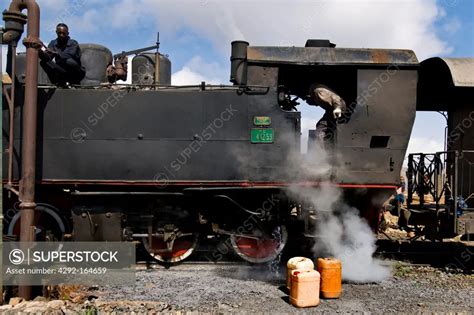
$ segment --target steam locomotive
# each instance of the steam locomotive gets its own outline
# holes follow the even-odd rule
[[[65,89],[52,85],[41,69],[39,74],[36,167],[36,234],[38,238],[61,239],[69,235],[75,240],[86,241],[140,240],[151,256],[162,262],[171,263],[182,261],[192,253],[201,238],[213,236],[229,237],[236,253],[245,260],[255,263],[270,261],[281,252],[288,238],[287,223],[300,221],[301,233],[310,234],[318,213],[296,191],[317,189],[324,182],[341,189],[346,202],[360,211],[375,230],[382,205],[398,185],[400,173],[416,111],[417,59],[410,50],[337,48],[327,40],[309,40],[305,47],[256,47],[242,41],[232,41],[230,85],[171,86],[171,61],[160,53],[139,53],[132,60],[132,84],[109,83],[106,73],[114,58],[108,48],[89,44],[81,45],[87,76],[80,85]],[[311,85],[317,82],[329,86],[341,96],[349,106],[337,125],[330,149],[321,151],[313,130],[309,130],[308,153],[301,154],[301,112],[297,110],[298,103],[311,102],[308,92]],[[17,190],[21,174],[22,106],[24,98],[25,56],[20,54],[15,58],[17,86],[11,121],[6,99],[3,108],[3,148],[8,152],[10,135],[13,131],[12,158],[4,160],[4,185],[13,192]],[[19,236],[20,222],[18,213],[8,224],[8,236]],[[10,193],[11,198],[4,197],[4,203],[13,207],[18,198]],[[325,163],[330,169],[319,172]]]

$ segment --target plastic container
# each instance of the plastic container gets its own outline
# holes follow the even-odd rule
[[[321,297],[326,299],[339,298],[342,292],[342,265],[340,259],[330,258],[319,258],[317,262],[317,269],[321,276]]]
[[[314,268],[314,264],[312,260],[304,257],[296,257],[289,259],[287,263],[287,287],[289,291],[291,287],[291,273],[292,271],[297,269],[304,270],[313,270]]]
[[[297,307],[311,307],[319,305],[320,301],[319,297],[320,283],[320,275],[318,271],[312,270],[304,270],[296,269],[291,272],[291,286],[289,299],[291,304]]]

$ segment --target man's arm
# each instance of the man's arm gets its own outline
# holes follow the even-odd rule
[[[57,54],[56,51],[55,46],[56,48],[56,42],[57,41],[53,40],[48,44],[47,49],[45,52],[49,57],[51,59]]]
[[[327,87],[322,85],[318,85],[314,90],[316,102],[319,103],[323,103],[327,105],[333,109],[333,114],[336,119],[341,117],[342,113],[345,109],[346,105],[343,99],[337,94],[333,91]]]
[[[346,106],[346,105],[343,99],[338,96],[339,95],[335,94],[333,96],[333,109],[334,107],[333,114],[334,118],[339,118],[342,116],[342,112],[345,110]]]

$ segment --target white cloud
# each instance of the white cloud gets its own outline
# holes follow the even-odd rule
[[[188,28],[211,41],[215,47],[224,53],[228,53],[230,41],[237,39],[247,40],[253,45],[292,45],[303,46],[307,38],[329,38],[340,47],[406,48],[415,50],[420,60],[430,56],[449,53],[450,47],[436,35],[435,22],[444,17],[445,13],[436,4],[436,0],[404,1],[373,0],[359,1],[342,0],[334,1],[309,1],[305,0],[287,1],[280,0],[270,1],[266,0],[256,1],[230,1],[224,2],[216,0],[186,1],[168,1],[143,0],[135,1],[132,5],[130,0],[122,0],[110,8],[110,12],[120,12],[120,19],[132,24],[146,16],[150,19],[154,17],[161,32],[175,32],[184,28]],[[123,7],[131,9],[126,11]]]
[[[114,18],[108,21],[112,27],[123,28],[125,23],[131,25],[136,22],[145,16],[141,15],[146,12],[145,18],[149,14],[153,14],[149,8],[144,8],[139,2],[141,1],[125,0],[121,0],[120,3],[115,4],[106,10],[113,13]],[[133,16],[132,20],[129,19]]]
[[[449,19],[442,27],[444,31],[451,35],[455,34],[457,32],[461,29],[462,24],[459,18],[451,18],[453,19]]]
[[[96,26],[95,22],[97,19],[102,17],[102,12],[95,10],[88,10],[81,16],[71,16],[64,19],[64,22],[67,22],[68,26],[69,26],[73,33],[86,32],[90,33],[98,31]]]
[[[216,85],[226,81],[225,75],[228,75],[228,72],[223,70],[217,63],[206,63],[201,56],[195,56],[179,70],[172,75],[172,85],[197,85],[204,81],[208,84]]]
[[[197,85],[204,81],[207,83],[212,84],[219,84],[219,82],[208,79],[201,74],[194,71],[189,68],[189,67],[186,66],[177,72],[173,74],[172,79],[172,85]]]
[[[47,10],[49,11],[58,12],[62,10],[66,7],[67,7],[68,0],[37,0],[37,2],[43,11]],[[88,0],[82,0],[84,2]]]
[[[407,154],[412,153],[433,153],[441,151],[444,151],[444,144],[443,139],[441,139],[437,140],[432,138],[418,137],[411,137],[407,151]]]

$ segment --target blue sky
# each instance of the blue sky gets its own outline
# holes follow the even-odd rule
[[[113,53],[152,45],[156,40],[156,32],[160,30],[161,52],[169,55],[172,61],[173,84],[196,84],[203,80],[210,83],[228,83],[229,69],[230,41],[237,39],[245,39],[253,45],[288,45],[303,46],[307,38],[328,38],[342,47],[406,48],[414,50],[420,61],[432,56],[474,57],[474,1],[470,0],[250,0],[108,0],[37,0],[41,8],[41,39],[46,43],[54,37],[54,26],[59,22],[68,23],[72,37],[82,43],[99,43],[111,49]],[[418,113],[410,144],[409,151],[431,151],[442,150],[445,120],[439,113]],[[303,124],[305,128],[313,127],[322,112],[316,109],[304,110],[307,117]],[[1,9],[8,7],[9,1],[0,0]]]

